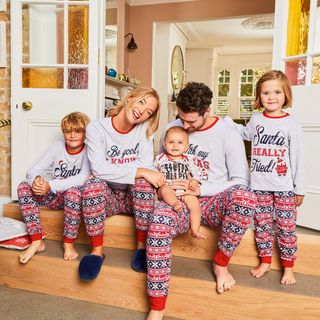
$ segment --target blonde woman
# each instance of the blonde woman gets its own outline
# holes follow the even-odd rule
[[[137,232],[137,246],[132,263],[132,268],[137,272],[146,272],[146,254],[145,245],[150,214],[153,213],[155,189],[165,184],[165,179],[161,173],[153,170],[153,136],[158,127],[160,108],[159,96],[153,88],[138,88],[133,90],[114,108],[110,110],[106,118],[93,121],[88,127],[87,134],[88,157],[95,177],[87,181],[83,194],[83,213],[87,231],[92,248],[91,254],[84,257],[81,261],[79,267],[80,279],[89,281],[96,278],[100,271],[104,259],[103,248],[104,222],[106,217],[119,214],[130,214],[135,216]]]

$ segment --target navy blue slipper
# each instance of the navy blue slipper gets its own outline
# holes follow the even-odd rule
[[[86,281],[91,281],[95,279],[98,275],[101,269],[101,267],[105,258],[105,255],[101,256],[95,255],[85,255],[81,260],[79,266],[79,271],[80,279]]]
[[[146,252],[146,249],[139,249],[135,250],[133,258],[131,265],[131,267],[134,271],[139,272],[147,272]]]

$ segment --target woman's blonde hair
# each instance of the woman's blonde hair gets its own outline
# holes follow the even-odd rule
[[[282,107],[283,109],[288,108],[292,106],[292,94],[291,85],[287,77],[282,71],[278,70],[271,70],[262,75],[256,84],[256,92],[255,99],[253,105],[253,109],[263,109],[263,105],[262,105],[260,97],[261,93],[261,87],[264,82],[271,80],[279,80],[281,83],[285,96],[285,101],[283,106]]]
[[[79,112],[74,112],[65,116],[61,121],[61,127],[62,131],[68,130],[72,131],[77,130],[85,131],[86,127],[90,121],[90,119],[86,114]]]
[[[136,102],[151,96],[155,98],[157,102],[157,108],[153,114],[147,119],[148,125],[146,133],[147,137],[150,138],[154,132],[155,133],[158,128],[160,115],[160,101],[159,96],[156,90],[150,87],[140,87],[130,91],[123,100],[118,102],[117,105],[109,110],[107,116],[110,117],[114,116],[120,113],[121,110],[129,103],[130,105]]]

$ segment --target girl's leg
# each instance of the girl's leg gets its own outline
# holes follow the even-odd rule
[[[275,192],[275,211],[277,227],[277,240],[280,251],[281,262],[284,269],[284,273],[280,283],[285,284],[295,284],[296,280],[292,269],[296,258],[295,254],[297,250],[297,239],[295,230],[296,228],[296,221],[297,215],[294,196],[294,192],[290,191],[286,192]]]
[[[217,282],[217,289],[218,293],[222,293],[225,291],[230,289],[235,283],[235,281],[229,272],[227,266],[232,255],[235,249],[239,244],[245,232],[250,225],[253,216],[255,212],[256,198],[251,189],[242,185],[236,185],[212,197],[208,197],[200,198],[200,204],[202,211],[202,222],[210,226],[215,227],[221,225],[222,228],[220,238],[218,242],[218,249],[214,257],[214,271]]]
[[[168,205],[161,201],[156,206],[154,211],[151,215],[147,240],[147,263],[148,267],[147,284],[147,291],[149,299],[150,311],[148,319],[162,319],[164,312],[166,300],[168,293],[171,269],[172,255],[172,239],[178,235],[185,233],[189,228],[190,220],[188,211],[185,205],[182,212],[176,212]]]
[[[74,245],[74,241],[78,238],[78,232],[81,220],[82,206],[82,194],[84,187],[82,186],[80,187],[76,187],[70,188],[66,191],[64,199],[64,232],[63,234],[64,260],[73,260],[77,258],[78,254],[75,249]]]
[[[257,197],[257,203],[256,214],[254,215],[255,237],[259,258],[260,256],[260,265],[252,269],[250,272],[253,277],[258,278],[262,277],[266,272],[270,271],[270,267],[272,258],[272,252],[274,235],[273,230],[273,223],[274,201],[274,196],[273,192],[263,191],[256,190],[255,193]]]
[[[20,208],[23,216],[24,221],[26,224],[27,230],[32,242],[30,246],[24,251],[20,255],[20,263],[27,263],[36,253],[41,252],[45,250],[45,245],[42,239],[43,235],[43,231],[40,222],[40,215],[39,206],[41,205],[51,207],[56,205],[59,207],[61,200],[61,195],[50,192],[44,196],[38,196],[34,194],[31,187],[25,181],[19,185],[18,190],[17,190]]]

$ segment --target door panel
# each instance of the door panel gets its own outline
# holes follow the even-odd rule
[[[27,171],[43,153],[57,138],[61,138],[60,121],[66,114],[76,111],[84,112],[92,119],[102,116],[103,112],[104,93],[100,89],[104,71],[104,66],[99,64],[99,52],[102,41],[100,38],[102,33],[104,20],[104,1],[69,1],[65,0],[47,1],[17,1],[11,1],[11,10],[12,50],[12,84],[11,114],[12,118],[12,198],[17,200],[16,191],[17,185],[24,180]],[[30,110],[24,109],[22,104],[27,101],[33,105]]]

